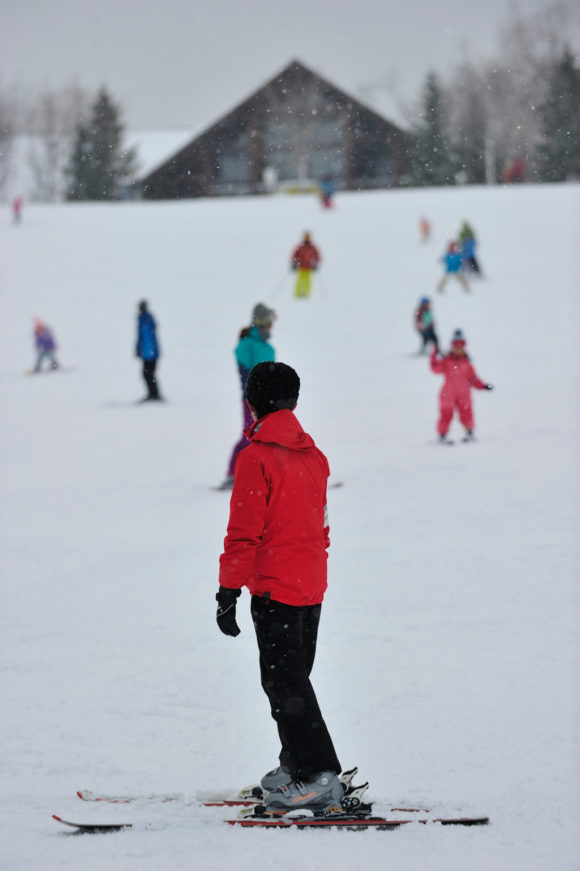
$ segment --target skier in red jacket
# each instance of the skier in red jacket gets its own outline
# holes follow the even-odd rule
[[[310,295],[311,287],[311,280],[312,272],[316,271],[321,261],[321,256],[317,247],[312,243],[310,233],[306,232],[303,237],[303,241],[293,250],[291,260],[291,267],[297,273],[294,291],[295,298],[305,298]]]
[[[433,350],[430,360],[431,371],[437,374],[443,374],[445,380],[440,392],[439,403],[440,412],[437,429],[441,443],[450,443],[447,437],[448,430],[455,410],[457,410],[460,421],[466,430],[463,441],[473,440],[474,421],[471,397],[471,388],[482,390],[493,390],[492,385],[483,382],[477,375],[466,351],[466,342],[461,330],[455,330],[449,354],[441,359],[437,348]]]
[[[296,808],[323,811],[340,804],[344,792],[338,776],[341,767],[309,678],[314,661],[322,601],[327,585],[327,553],[329,534],[326,504],[328,461],[294,416],[301,381],[295,371],[284,363],[262,362],[251,370],[246,387],[246,399],[255,422],[247,433],[251,444],[239,454],[235,467],[228,528],[220,563],[217,622],[223,634],[237,636],[240,631],[235,618],[236,601],[245,585],[251,594],[251,611],[259,648],[262,686],[269,699],[272,717],[276,720],[281,744],[280,765],[262,778],[266,809],[278,812]]]

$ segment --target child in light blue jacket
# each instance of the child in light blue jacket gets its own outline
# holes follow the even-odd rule
[[[449,243],[446,253],[441,259],[444,264],[445,272],[437,286],[437,291],[442,292],[450,276],[455,276],[465,291],[470,289],[463,270],[463,253],[458,249],[457,242],[453,241]]]

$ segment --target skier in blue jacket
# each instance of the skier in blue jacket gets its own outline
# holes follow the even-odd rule
[[[249,374],[252,368],[260,362],[275,362],[275,350],[268,340],[277,314],[262,303],[257,303],[253,309],[251,326],[241,329],[238,343],[235,349],[235,355],[242,388],[242,405],[243,427],[242,435],[232,450],[225,479],[220,486],[221,489],[231,489],[233,485],[235,464],[238,454],[250,444],[245,434],[254,422],[245,400],[245,389]]]
[[[156,401],[161,400],[158,383],[156,379],[156,366],[160,354],[156,331],[156,322],[148,307],[147,301],[141,301],[138,308],[137,337],[135,353],[143,362],[143,376],[148,392],[143,401]]]
[[[451,241],[448,246],[447,250],[441,259],[444,265],[445,271],[437,286],[437,291],[442,292],[450,276],[454,276],[460,283],[465,291],[469,291],[470,288],[464,273],[464,261],[462,252],[459,249],[455,241]]]
[[[476,250],[477,242],[474,231],[468,222],[464,220],[459,233],[459,241],[466,270],[474,273],[479,276],[481,275],[481,269],[476,256]]]

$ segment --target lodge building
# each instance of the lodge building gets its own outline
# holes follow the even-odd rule
[[[317,183],[329,177],[340,191],[395,187],[403,183],[407,166],[408,134],[297,61],[293,61],[270,81],[141,180],[142,197],[153,200],[266,193],[280,185]]]

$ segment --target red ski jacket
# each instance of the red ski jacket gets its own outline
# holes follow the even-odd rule
[[[290,410],[281,410],[267,415],[252,426],[248,433],[250,445],[239,454],[236,463],[228,527],[220,562],[219,582],[221,586],[236,589],[246,585],[252,595],[269,595],[275,601],[294,606],[321,604],[327,585],[327,549],[330,545],[326,505],[327,479],[330,471],[327,460]]]
[[[438,357],[436,348],[431,355],[430,364],[431,370],[435,373],[444,375],[445,380],[441,390],[441,398],[452,399],[464,395],[469,395],[470,388],[485,389],[487,385],[477,375],[471,362],[467,355],[460,357],[450,354],[442,358]]]
[[[321,260],[320,254],[317,248],[311,242],[303,242],[295,248],[292,257],[292,264],[295,268],[307,270],[312,270],[317,268]]]

